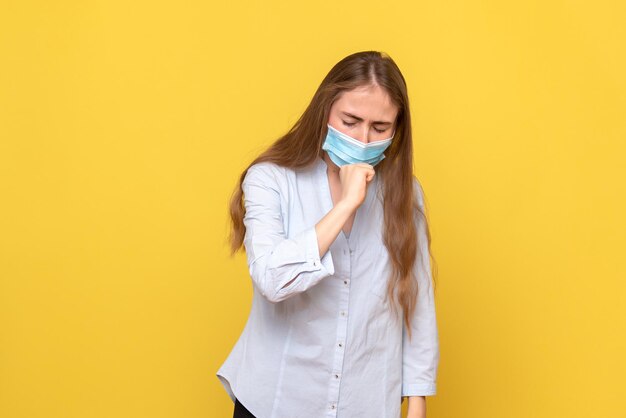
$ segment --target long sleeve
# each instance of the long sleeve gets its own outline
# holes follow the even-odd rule
[[[330,250],[320,258],[315,224],[306,226],[290,238],[286,237],[281,209],[281,196],[277,176],[278,166],[263,162],[255,164],[249,168],[242,184],[244,196],[245,215],[243,221],[246,228],[244,242],[250,274],[254,284],[270,302],[279,302],[310,288],[327,276],[334,274],[334,266]]]
[[[402,396],[431,396],[436,394],[436,383],[439,358],[439,343],[431,269],[428,248],[426,244],[426,234],[424,221],[418,218],[418,238],[421,252],[418,256],[414,267],[419,289],[416,308],[412,320],[412,339],[409,341],[405,323],[403,327],[403,359]],[[424,205],[423,195],[421,187],[415,178],[414,189],[417,194],[419,206],[423,209]]]

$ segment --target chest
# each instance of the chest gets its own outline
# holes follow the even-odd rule
[[[342,196],[342,190],[343,190],[341,182],[339,178],[332,176],[327,176],[332,203],[333,207],[341,200]],[[342,229],[345,235],[349,236],[355,219],[356,212],[354,210],[343,226]]]
[[[339,179],[334,180],[328,177],[325,170],[308,172],[290,172],[280,191],[281,199],[281,212],[286,236],[290,237],[319,222],[340,201],[342,194],[342,189]],[[339,234],[331,247],[339,247],[349,249],[357,253],[372,250],[376,253],[381,252],[382,240],[383,214],[382,200],[379,195],[378,184],[374,181],[368,184],[365,200],[351,215],[343,227],[343,232]]]

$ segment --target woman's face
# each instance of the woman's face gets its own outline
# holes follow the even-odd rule
[[[395,128],[395,121],[399,109],[392,103],[388,94],[379,86],[366,85],[342,93],[331,107],[328,123],[335,129],[364,143],[368,143],[386,139],[391,136]]]

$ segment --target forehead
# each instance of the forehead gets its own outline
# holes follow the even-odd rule
[[[352,90],[343,92],[333,104],[332,109],[333,112],[347,112],[358,116],[367,120],[388,120],[393,121],[398,113],[398,107],[392,102],[388,93],[379,86],[363,86]]]

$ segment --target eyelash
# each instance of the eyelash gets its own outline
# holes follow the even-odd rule
[[[342,120],[343,124],[346,126],[351,127],[355,125],[357,123],[349,123]],[[377,130],[379,129],[374,128],[375,131],[379,133],[382,133],[386,131],[388,129],[381,130]]]

